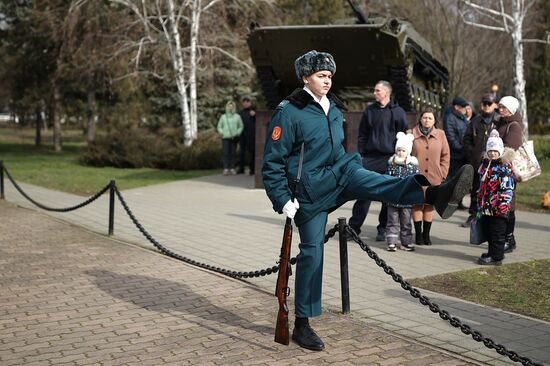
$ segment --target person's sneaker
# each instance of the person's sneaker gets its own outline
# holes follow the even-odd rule
[[[292,339],[300,346],[304,348],[316,351],[322,351],[324,348],[324,343],[320,338],[310,326],[309,324],[304,326],[299,327],[295,327],[292,334]]]
[[[414,251],[415,249],[414,245],[412,243],[410,244],[401,244],[400,249],[406,251]]]
[[[379,232],[376,237],[376,241],[385,241],[386,239],[386,232]]]
[[[229,170],[228,169],[224,169],[222,174],[225,176],[229,175]]]
[[[469,163],[461,167],[455,176],[439,185],[440,186],[431,186],[426,189],[426,204],[432,204],[435,208],[435,209],[442,219],[446,219],[452,216],[457,209],[459,203],[465,195],[469,193],[472,185],[473,177],[473,167]]]
[[[487,257],[482,257],[478,258],[478,264],[483,265],[493,265],[497,266],[502,264],[502,260],[495,260],[491,257],[489,256],[485,256]]]
[[[230,171],[229,171],[231,175],[236,175],[237,173],[235,169],[230,169]]]
[[[388,244],[387,249],[387,251],[395,252],[397,248],[395,244]]]

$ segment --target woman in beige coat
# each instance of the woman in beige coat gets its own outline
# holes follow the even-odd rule
[[[438,122],[436,118],[435,113],[432,109],[428,108],[422,112],[418,124],[411,130],[414,137],[412,155],[418,159],[419,165],[419,172],[428,178],[432,185],[439,185],[447,176],[449,170],[450,158],[450,149],[447,139],[443,130],[438,128]],[[431,205],[425,204],[413,207],[412,214],[415,230],[415,243],[418,245],[431,245],[430,232],[435,208]]]

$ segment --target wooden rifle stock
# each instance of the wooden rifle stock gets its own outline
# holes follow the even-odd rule
[[[275,342],[286,345],[289,345],[289,328],[287,298],[290,292],[288,285],[289,277],[291,274],[291,268],[290,259],[293,229],[292,226],[292,219],[287,216],[285,224],[279,264],[279,268],[275,294],[278,299],[279,307],[275,332]],[[291,200],[293,201],[298,194],[301,175],[304,157],[304,143],[302,143],[298,168],[298,173],[296,179],[293,183]]]
[[[275,293],[278,299],[279,307],[275,332],[275,342],[286,345],[289,345],[289,328],[287,298],[289,294],[288,282],[291,271],[290,257],[293,231],[291,218],[287,218],[285,225],[280,257],[278,275]]]

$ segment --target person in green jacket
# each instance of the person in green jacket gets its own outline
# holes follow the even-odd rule
[[[438,186],[432,186],[424,176],[418,175],[401,178],[383,175],[364,169],[358,153],[350,154],[344,150],[343,103],[330,90],[336,67],[333,57],[328,53],[313,50],[295,59],[296,76],[305,86],[297,89],[278,105],[269,124],[263,160],[262,175],[266,192],[276,212],[285,214],[296,222],[300,236],[299,252],[296,265],[295,296],[295,326],[291,338],[301,347],[318,351],[324,349],[324,343],[311,327],[308,318],[321,315],[321,303],[324,239],[328,213],[350,200],[365,199],[395,204],[433,204],[440,215],[444,218],[450,217],[456,209],[459,201],[469,190],[472,181],[473,167],[466,164],[454,178]],[[303,155],[301,178],[296,198],[292,194],[292,183],[297,177],[302,147]]]
[[[236,111],[236,104],[232,101],[228,101],[225,107],[225,113],[220,118],[218,122],[217,129],[222,138],[223,156],[223,175],[235,175],[236,146],[243,129],[243,122],[240,116]]]

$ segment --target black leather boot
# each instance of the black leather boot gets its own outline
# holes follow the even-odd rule
[[[419,245],[423,245],[424,243],[424,242],[422,234],[422,221],[414,221],[415,233],[415,244]]]
[[[424,221],[423,224],[423,232],[422,230],[423,241],[425,245],[430,245],[432,244],[430,236],[430,233],[432,222]]]
[[[504,253],[510,253],[514,251],[516,247],[516,242],[513,233],[506,235],[506,239],[504,247]]]
[[[307,318],[300,318],[296,317],[295,326],[292,335],[292,339],[300,346],[304,348],[316,351],[320,351],[324,349],[324,343],[320,338],[310,326]]]
[[[450,179],[437,186],[431,186],[426,189],[425,199],[425,203],[433,205],[440,216],[444,219],[450,218],[457,209],[459,203],[465,195],[469,193],[472,185],[473,175],[473,167],[467,163],[461,167],[455,175]]]

